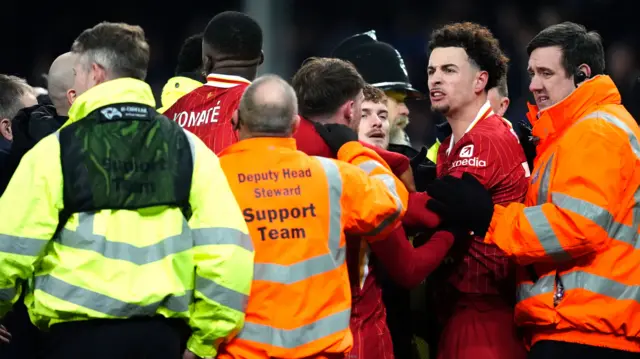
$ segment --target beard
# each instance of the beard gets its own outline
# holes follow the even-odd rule
[[[431,109],[434,112],[436,112],[446,116],[446,115],[450,110],[450,105],[434,106],[432,104]]]

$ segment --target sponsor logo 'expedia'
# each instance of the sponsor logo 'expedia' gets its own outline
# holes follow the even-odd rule
[[[457,160],[452,163],[450,168],[460,167],[463,166],[474,167],[478,167],[482,168],[487,167],[487,162],[476,157],[472,158],[459,159]]]

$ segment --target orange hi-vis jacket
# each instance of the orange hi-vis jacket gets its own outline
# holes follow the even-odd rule
[[[350,285],[345,258],[346,248],[345,235],[360,235],[371,241],[383,239],[398,226],[406,208],[408,195],[406,188],[398,186],[390,171],[379,163],[385,163],[376,153],[357,142],[346,143],[339,151],[338,160],[310,156],[296,150],[296,141],[291,138],[263,138],[244,139],[221,152],[220,162],[245,217],[255,248],[255,270],[244,327],[234,339],[220,347],[218,358],[319,358],[347,353],[352,348],[353,338],[349,328],[351,305]]]
[[[610,77],[601,75],[584,82],[565,99],[540,113],[532,106],[533,135],[539,139],[532,178],[524,204],[511,204],[506,207],[496,206],[490,229],[485,239],[496,244],[521,265],[529,268],[520,268],[515,317],[517,324],[526,328],[532,345],[541,340],[565,341],[640,353],[640,243],[638,230],[640,225],[640,130],[634,119],[622,105],[619,92]]]

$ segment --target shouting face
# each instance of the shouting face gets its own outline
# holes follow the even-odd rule
[[[451,112],[455,112],[462,108],[472,101],[477,96],[478,90],[483,91],[484,87],[479,79],[480,72],[477,66],[470,61],[469,57],[464,49],[459,47],[444,47],[442,48],[435,48],[430,55],[428,69],[428,84],[432,110],[442,113],[446,116]]]

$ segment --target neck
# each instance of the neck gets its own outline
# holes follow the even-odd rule
[[[345,121],[340,118],[339,116],[335,115],[331,116],[319,116],[305,117],[310,121],[315,123],[326,124],[345,124]]]
[[[471,125],[482,106],[486,103],[487,99],[486,93],[477,97],[469,104],[455,111],[451,111],[447,113],[446,118],[452,129],[454,142],[457,142],[465,133],[468,127]]]
[[[257,67],[235,67],[229,66],[227,67],[214,68],[208,73],[215,73],[224,75],[239,76],[244,78],[252,82],[256,77],[257,73]]]
[[[260,132],[248,133],[243,132],[245,131],[240,131],[238,135],[239,139],[240,140],[244,140],[254,138],[290,138],[292,134],[288,133],[277,134],[273,133],[264,133]]]

